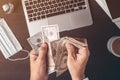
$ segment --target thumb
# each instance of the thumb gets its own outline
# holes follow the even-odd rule
[[[36,52],[35,54],[35,50],[31,50],[30,53],[30,62],[32,62],[36,60],[38,56]]]
[[[88,47],[81,47],[79,50],[79,54],[78,54],[80,58],[86,60],[89,56],[89,51]]]
[[[75,49],[73,45],[69,43],[66,43],[66,47],[68,54],[68,58],[75,58]]]
[[[46,60],[47,52],[47,44],[46,43],[42,43],[39,49],[39,54],[38,59],[42,60]]]

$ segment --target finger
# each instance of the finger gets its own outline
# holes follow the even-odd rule
[[[36,60],[38,56],[36,52],[35,54],[35,50],[31,50],[30,53],[30,61],[35,61]]]
[[[41,45],[39,49],[39,55],[38,59],[43,60],[45,60],[47,55],[47,45],[48,44],[45,43],[41,44]]]
[[[85,59],[88,58],[89,54],[89,50],[88,47],[81,47],[79,50],[80,57],[85,58]]]
[[[74,58],[75,58],[75,48],[72,44],[68,43],[66,43],[66,48],[68,52],[68,57],[71,58],[69,57]]]

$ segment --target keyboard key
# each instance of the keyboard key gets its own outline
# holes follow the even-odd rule
[[[39,12],[37,12],[38,17],[40,15],[42,14]]]
[[[38,20],[41,19],[39,15],[37,18]]]
[[[37,20],[36,16],[35,18],[34,16],[33,20]]]
[[[33,17],[32,14],[29,14],[28,17]]]
[[[27,6],[26,9],[29,10],[33,8],[31,6]]]
[[[29,20],[30,22],[34,20],[32,19],[31,17]]]
[[[26,12],[29,14],[34,12],[32,11],[34,10],[30,10]]]
[[[70,9],[66,10],[66,13],[69,13],[70,11]]]
[[[45,14],[48,14],[50,12],[47,10],[45,10]]]
[[[34,4],[38,3],[36,2],[38,1],[34,1]]]
[[[45,15],[43,15],[40,17],[44,19],[45,17]]]
[[[36,12],[35,14],[34,12],[33,16],[37,16]]]
[[[77,3],[78,6],[85,5],[85,2],[81,2],[83,3]]]
[[[29,5],[28,1],[25,1],[25,6],[28,6]]]
[[[30,2],[30,5],[33,5],[33,2]]]

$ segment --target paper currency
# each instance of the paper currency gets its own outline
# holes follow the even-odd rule
[[[52,55],[50,42],[56,40],[57,40],[61,37],[59,37],[59,32],[58,25],[46,25],[48,26],[44,26],[40,27],[42,28],[42,31],[27,39],[32,48],[36,50],[37,52],[38,53],[39,53],[38,50],[41,44],[41,43],[46,42],[48,45],[48,49],[49,47],[48,52],[48,60],[47,58],[48,62],[47,60],[48,70],[48,74],[50,74],[54,72],[55,70],[55,64],[53,60],[53,55]]]
[[[84,39],[78,38],[77,40],[70,37],[64,37],[60,39],[55,41],[51,42],[51,45],[53,57],[55,64],[56,76],[58,76],[65,72],[67,69],[67,58],[68,54],[65,46],[65,43],[69,43],[73,44],[76,48],[77,51],[78,49],[79,48],[85,46],[87,46],[87,42],[86,39]]]
[[[52,73],[52,71],[55,71],[55,64],[53,58],[51,47],[50,42],[60,39],[59,34],[59,30],[58,25],[49,25],[47,26],[42,26],[42,31],[43,41],[47,43],[48,43],[48,49],[49,47],[48,56],[48,60],[49,70],[50,68],[49,73]]]
[[[35,49],[36,53],[39,53],[38,50],[40,46],[43,42],[42,32],[40,32],[31,37],[27,39],[28,42],[33,49]]]
[[[48,74],[52,73],[52,72],[56,71],[56,76],[58,76],[65,72],[67,69],[67,58],[68,54],[65,46],[66,43],[70,43],[74,45],[77,52],[79,48],[82,47],[88,46],[87,44],[87,40],[83,38],[74,38],[76,39],[69,37],[64,37],[60,38],[59,33],[58,25],[49,25],[47,26],[42,26],[42,31],[31,37],[27,39],[32,48],[34,48],[37,52],[38,54],[38,48],[40,47],[41,43],[46,42],[48,45],[48,59],[47,57],[48,62],[47,60],[48,64],[47,62],[48,68]]]
[[[58,40],[60,38],[59,34],[59,30],[58,25],[50,25],[46,26],[42,26],[42,32],[44,39],[43,37],[44,41],[49,42],[56,40]]]

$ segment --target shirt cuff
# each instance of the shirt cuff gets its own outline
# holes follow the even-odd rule
[[[88,78],[84,78],[86,79],[82,79],[85,80],[90,80]]]

